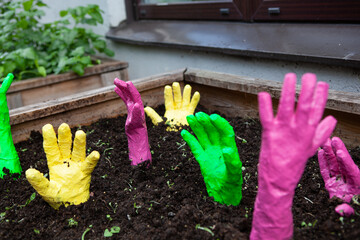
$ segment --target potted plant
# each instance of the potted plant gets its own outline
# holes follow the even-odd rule
[[[111,84],[114,77],[121,75],[126,81],[127,77],[126,69],[128,64],[124,62],[104,60],[105,65],[99,65],[102,60],[93,56],[99,52],[111,57],[115,54],[106,46],[106,42],[102,36],[94,33],[91,29],[82,27],[85,25],[92,26],[103,23],[102,10],[96,5],[81,6],[60,11],[61,20],[45,23],[40,22],[41,17],[45,14],[42,8],[47,6],[42,0],[15,1],[5,0],[0,7],[0,36],[0,79],[12,72],[15,76],[15,81],[9,92],[9,108],[14,108],[56,98],[62,96]],[[81,78],[83,82],[73,83],[68,82]],[[61,88],[61,91],[53,90]],[[31,79],[23,82],[24,79]]]

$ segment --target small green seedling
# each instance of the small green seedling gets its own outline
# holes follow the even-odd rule
[[[118,205],[116,202],[114,205],[110,202],[109,201],[109,205],[112,209],[115,214],[117,209]]]
[[[170,189],[174,184],[175,183],[170,183],[170,181],[167,181],[167,184]]]
[[[92,225],[89,225],[89,227],[85,229],[85,230],[82,235],[81,240],[85,240],[85,237],[86,233],[90,231],[92,227]]]
[[[112,221],[113,220],[110,214],[107,214],[106,217],[109,221]]]
[[[27,199],[26,203],[23,205],[19,205],[20,208],[22,208],[26,206],[32,201],[35,199],[36,195],[35,191],[30,197],[31,198]]]
[[[141,207],[140,205],[138,206],[137,207],[136,202],[134,202],[134,207],[136,210],[135,211],[138,215],[138,209],[142,208]]]
[[[341,225],[344,225],[344,217],[339,217],[339,221],[343,224]]]
[[[120,232],[120,227],[116,226],[114,226],[110,228],[110,231],[109,229],[105,229],[104,233],[104,237],[110,237],[114,235],[112,234],[116,234]]]
[[[36,229],[34,229],[35,234],[40,234],[40,230]]]
[[[1,212],[0,215],[0,221],[1,223],[4,218],[5,220],[6,212]]]
[[[201,227],[200,224],[197,224],[195,227],[196,230],[199,230],[197,229],[205,231],[211,234],[211,236],[214,236],[214,234],[209,228],[205,227]]]
[[[68,226],[71,227],[76,227],[78,224],[78,222],[72,218],[68,219]]]

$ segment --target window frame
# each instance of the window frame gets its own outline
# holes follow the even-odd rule
[[[360,1],[356,0],[262,0],[237,0],[196,2],[169,4],[165,5],[161,4],[141,4],[139,0],[125,0],[127,11],[127,15],[131,17],[130,21],[145,20],[197,20],[234,21],[257,22],[267,21],[272,22],[360,22]],[[270,9],[275,10],[271,13]],[[276,10],[280,11],[277,14]]]

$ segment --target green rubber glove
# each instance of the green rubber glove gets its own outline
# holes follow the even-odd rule
[[[227,120],[216,114],[208,115],[202,112],[199,112],[194,115],[187,116],[187,120],[192,130],[197,137],[197,139],[186,130],[182,130],[181,135],[189,146],[195,158],[198,162],[205,182],[208,194],[214,198],[214,200],[222,204],[237,206],[240,202],[242,197],[242,185],[243,181],[242,174],[242,163],[240,160],[235,141],[235,135],[232,127]]]
[[[10,86],[14,78],[13,74],[9,73],[2,83],[0,89],[0,179],[6,174],[2,171],[4,167],[8,169],[11,174],[16,173],[20,174],[22,170],[20,164],[19,158],[13,143],[11,131],[9,111],[6,97],[6,93]]]

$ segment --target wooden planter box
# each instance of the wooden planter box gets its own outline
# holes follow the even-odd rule
[[[213,72],[194,69],[182,69],[175,71],[132,81],[140,93],[145,106],[155,107],[164,103],[163,93],[164,86],[178,80],[182,85],[188,83],[201,94],[200,104],[204,106],[211,111],[216,110],[230,116],[238,116],[254,118],[258,118],[258,111],[257,94],[262,91],[268,91],[273,97],[275,107],[280,96],[282,83]],[[57,128],[61,123],[66,122],[72,127],[80,125],[88,125],[102,118],[109,118],[127,114],[125,105],[114,91],[114,85],[104,87],[34,105],[26,106],[11,110],[10,114],[14,143],[27,139],[33,130],[40,131],[43,125],[50,123]],[[330,90],[325,115],[331,114],[339,121],[333,135],[340,136],[348,148],[360,145],[360,125],[360,98],[358,94],[335,91]]]
[[[15,82],[12,84],[7,94],[8,103],[9,109],[13,109],[50,100],[55,99],[82,92],[107,86],[112,85],[115,77],[125,80],[128,80],[128,74],[127,70],[128,66],[128,62],[104,60],[103,63],[92,67],[86,68],[83,76],[79,76],[74,73],[67,73],[55,75],[50,75],[46,77],[34,78],[26,80]]]

